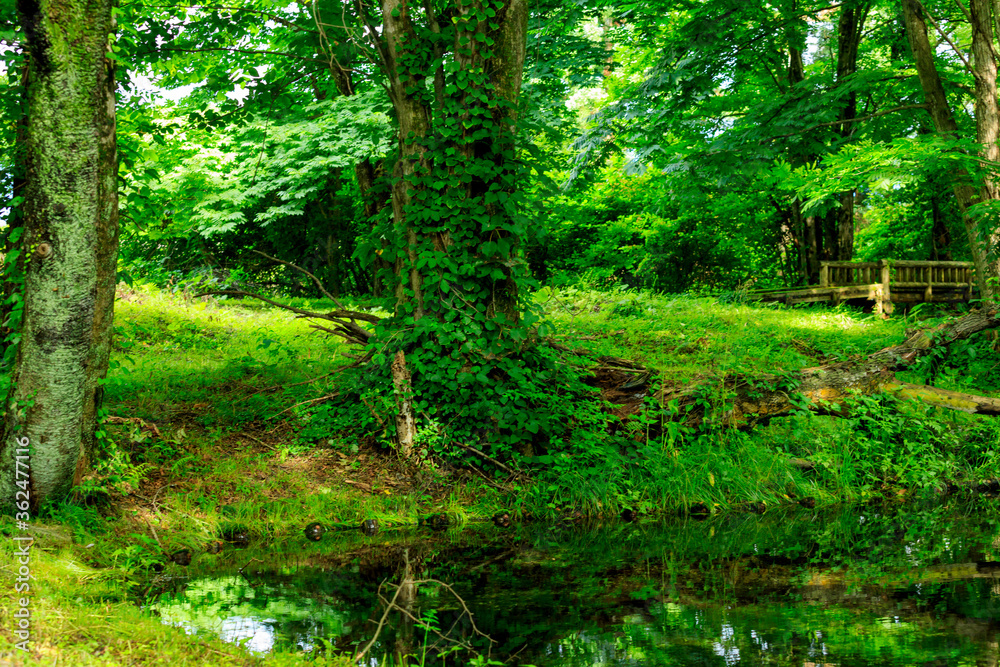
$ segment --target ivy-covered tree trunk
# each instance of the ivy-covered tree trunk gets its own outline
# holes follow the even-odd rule
[[[415,12],[409,0],[389,0],[382,5],[383,31],[379,46],[399,127],[399,156],[393,172],[392,207],[396,230],[397,312],[416,323],[428,314],[442,320],[447,311],[467,309],[486,313],[503,312],[512,323],[518,318],[516,285],[509,277],[519,234],[508,201],[513,190],[514,128],[526,47],[527,11],[524,1],[453,3],[428,2]],[[435,85],[425,84],[430,76]]]
[[[87,468],[94,442],[101,379],[105,377],[109,359],[116,271],[118,218],[115,119],[115,80],[112,62],[107,58],[114,0],[71,0],[63,2],[21,0],[17,3],[31,62],[28,86],[27,172],[23,208],[24,233],[22,247],[26,263],[22,332],[4,424],[0,460],[0,497],[7,506],[15,500],[17,471],[30,470],[28,489],[33,506],[68,490]],[[26,438],[30,441],[31,458],[15,462],[15,450]]]
[[[413,394],[438,392],[439,399],[450,390],[461,394],[456,378],[470,374],[484,381],[493,361],[509,356],[519,344],[513,330],[521,320],[518,284],[527,271],[518,251],[524,228],[515,187],[517,107],[526,52],[527,6],[524,0],[425,1],[421,6],[406,0],[385,0],[381,5],[381,30],[374,28],[371,9],[358,5],[369,36],[378,53],[399,127],[398,155],[393,169],[391,199],[394,234],[382,257],[394,263],[396,281],[394,315],[376,337],[391,348],[398,405],[397,429],[402,451],[408,450],[414,414],[433,409],[425,402],[416,412],[407,404]]]

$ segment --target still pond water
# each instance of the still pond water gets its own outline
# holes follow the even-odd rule
[[[319,543],[300,537],[281,543],[200,556],[184,574],[150,596],[149,607],[164,620],[191,633],[217,635],[261,654],[278,648],[331,653],[363,647],[371,640],[386,610],[379,594],[413,617],[391,610],[365,664],[399,664],[398,655],[425,655],[439,638],[426,624],[492,658],[513,665],[793,665],[800,667],[868,665],[997,665],[1000,654],[1000,506],[993,500],[920,509],[877,506],[666,521],[585,525],[526,525],[503,529],[488,524],[434,532],[422,529],[386,530],[369,537],[358,531],[327,533]],[[469,652],[447,655],[447,664],[468,664]]]

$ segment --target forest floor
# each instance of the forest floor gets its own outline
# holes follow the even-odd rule
[[[161,567],[180,570],[184,551],[197,558],[222,558],[209,552],[220,536],[246,534],[251,541],[301,540],[304,526],[316,520],[329,527],[356,527],[370,518],[384,527],[416,523],[434,514],[456,525],[506,511],[515,517],[565,513],[574,503],[550,497],[526,480],[497,483],[472,469],[399,461],[375,420],[353,432],[327,433],[310,418],[338,388],[338,371],[350,362],[339,343],[287,312],[252,302],[235,302],[151,289],[122,287],[116,307],[116,342],[105,395],[104,457],[72,501],[52,507],[36,524],[31,657],[14,650],[12,638],[0,635],[0,664],[146,665],[255,664],[260,660],[233,646],[199,637],[177,643],[180,633],[139,612],[129,591]],[[788,309],[684,296],[664,297],[622,290],[602,291],[572,288],[541,290],[534,298],[557,326],[556,343],[657,368],[663,381],[677,383],[730,373],[779,374],[869,354],[902,340],[906,329],[935,322],[950,312],[930,308],[884,320],[850,307]],[[894,474],[847,463],[848,452],[882,442],[863,421],[791,417],[749,436],[719,436],[695,466],[674,451],[678,476],[664,481],[662,489],[641,489],[624,498],[577,503],[583,509],[634,507],[646,512],[673,511],[698,499],[722,509],[750,501],[787,502],[806,495],[827,503],[861,498],[872,489],[902,479],[889,495],[901,495],[928,474],[943,474],[956,454],[953,447],[929,464],[902,434],[916,426],[938,432],[986,433],[984,443],[1000,434],[993,421],[919,411],[899,421],[885,438],[899,440],[899,452],[880,451]],[[912,382],[932,378],[941,387],[989,395],[1000,395],[1000,356],[981,345],[953,352],[907,376]],[[963,466],[973,476],[1000,475],[1000,455],[984,445]],[[14,540],[0,540],[3,568],[13,579]],[[788,466],[789,457],[811,457],[822,472],[809,474]],[[7,623],[16,596],[11,585],[0,592]],[[268,657],[268,664],[304,664],[300,655]],[[298,299],[294,304],[323,312],[333,304]],[[13,535],[13,523],[3,518],[0,530]]]

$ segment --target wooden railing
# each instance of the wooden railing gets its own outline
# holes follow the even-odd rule
[[[875,262],[821,261],[819,285],[781,290],[766,290],[752,293],[757,300],[767,302],[781,301],[788,305],[822,302],[839,303],[846,300],[864,299],[875,302],[874,311],[886,317],[894,310],[893,303],[950,302],[970,301],[975,288],[973,266],[970,262],[886,260]]]
[[[952,296],[959,291],[963,300],[971,299],[974,283],[973,266],[971,262],[936,261],[882,260],[878,262],[853,262],[837,261],[821,262],[820,277],[820,287],[876,286],[880,289],[876,300],[888,302],[896,300],[915,301],[935,301],[935,290]],[[897,298],[892,294],[897,291]]]

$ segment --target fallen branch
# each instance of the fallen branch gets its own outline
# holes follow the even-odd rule
[[[164,551],[164,547],[160,541],[156,532],[151,523],[144,517],[142,518],[150,530],[152,535],[153,536],[161,551]]]
[[[154,423],[146,421],[137,417],[130,417],[128,418],[113,415],[105,417],[104,422],[110,424],[134,424],[139,426],[141,430],[145,430],[151,433],[158,438],[162,437],[158,428]]]
[[[293,312],[303,318],[325,320],[332,322],[336,325],[332,329],[316,325],[312,326],[342,338],[350,343],[365,346],[373,334],[359,325],[356,321],[361,321],[376,324],[382,319],[369,313],[350,310],[337,310],[326,313],[320,313],[286,305],[259,294],[238,290],[213,290],[199,293],[195,297],[214,295],[236,296],[256,299],[272,305],[278,308]]]
[[[457,442],[452,443],[460,448],[475,454],[498,467],[505,471],[512,476],[520,476],[523,474],[511,468],[500,462],[476,448]]]
[[[664,407],[674,403],[677,417],[693,425],[708,419],[719,419],[729,426],[750,427],[804,409],[821,414],[846,415],[846,402],[858,395],[871,395],[895,391],[904,396],[939,406],[977,414],[1000,415],[1000,400],[904,383],[895,379],[895,372],[909,367],[932,351],[982,331],[1000,327],[1000,312],[995,304],[934,327],[912,333],[902,344],[882,349],[864,359],[806,369],[780,377],[750,378],[740,375],[684,386],[665,386],[656,394],[657,402]],[[706,415],[704,403],[716,392],[733,406],[723,415]]]
[[[1000,399],[987,397],[941,389],[934,387],[897,381],[886,383],[884,389],[888,391],[894,391],[904,398],[918,400],[922,402],[937,406],[973,414],[981,414],[995,416],[1000,416]]]
[[[308,384],[333,375],[341,369],[335,371],[303,381],[297,383],[276,385],[262,389],[252,393],[245,397],[237,400],[236,402],[244,401],[259,394],[269,392],[278,389],[286,389],[292,387]]]
[[[299,402],[283,410],[268,419],[273,419],[295,408],[300,406],[319,402],[339,396],[339,392],[334,392],[334,393],[311,399]]]
[[[310,278],[321,292],[323,294],[337,305],[337,308],[344,309],[344,307],[335,296],[326,290],[322,283],[315,275],[304,269],[294,264],[268,255],[258,250],[252,251],[270,260],[290,267],[304,274]]]

